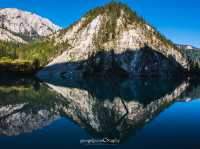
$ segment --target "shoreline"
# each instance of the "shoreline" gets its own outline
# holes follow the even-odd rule
[[[31,62],[27,61],[18,61],[12,60],[14,61],[0,61],[0,73],[10,73],[25,75],[34,75],[39,71],[42,69],[42,68],[35,65]]]

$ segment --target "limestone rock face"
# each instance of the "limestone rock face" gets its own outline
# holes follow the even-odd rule
[[[4,9],[0,9],[0,32],[1,36],[0,40],[9,41],[11,41],[23,43],[26,41],[29,41],[35,38],[48,36],[49,35],[59,30],[61,28],[60,27],[54,24],[49,20],[45,18],[43,18],[35,14],[17,9],[13,8],[6,8]]]
[[[20,37],[15,35],[8,31],[4,29],[0,28],[0,39],[1,41],[5,41],[12,42],[10,41],[14,42],[25,43],[27,42],[21,38]]]
[[[115,61],[114,65],[121,70],[119,71],[125,72],[129,75],[138,75],[143,74],[147,75],[149,74],[164,75],[166,74],[160,71],[169,69],[171,75],[171,70],[189,69],[189,63],[182,53],[180,49],[171,42],[164,37],[155,29],[149,25],[133,11],[125,5],[116,3],[112,3],[102,7],[98,8],[90,11],[83,17],[79,21],[68,28],[59,32],[51,37],[55,39],[56,43],[64,43],[66,42],[72,46],[69,48],[59,57],[54,59],[48,66],[53,65],[64,63],[70,63],[74,62],[79,63],[85,61],[82,66],[87,66],[86,68],[95,66],[99,59],[98,57],[94,64],[89,61],[91,57],[95,56],[99,53],[104,53],[103,64],[100,68],[105,68],[101,72],[110,67],[114,67],[110,64],[114,64],[110,60],[110,53],[113,53]],[[174,67],[172,69],[169,67]],[[82,67],[83,69],[86,67]]]

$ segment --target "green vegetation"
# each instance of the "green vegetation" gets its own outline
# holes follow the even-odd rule
[[[69,44],[67,42],[60,44],[56,44],[55,46],[55,42],[52,40],[46,40],[48,39],[41,41],[35,41],[29,44],[24,45],[19,48],[18,51],[19,59],[22,59],[37,63],[39,63],[39,66],[45,66],[50,60],[63,52],[63,50],[64,50],[69,47]]]
[[[14,43],[15,42],[10,42],[0,41],[0,60],[3,59],[16,59],[18,58],[17,54],[17,50],[21,45],[22,47],[22,44]]]
[[[39,70],[39,65],[38,67],[37,63],[33,63],[29,61],[23,60],[15,60],[3,58],[3,59],[0,60],[0,68],[1,72],[10,72],[17,73],[26,74],[30,74],[34,73],[38,68]]]
[[[26,104],[23,108],[24,111],[27,111],[27,109],[32,109],[32,108],[36,109],[43,108],[49,110],[53,108],[55,108],[56,102],[58,103],[60,98],[63,98],[59,96],[54,92],[50,90],[49,89],[49,88],[42,84],[34,80],[29,80],[23,79],[28,82],[26,82],[19,84],[20,81],[18,80],[15,81],[19,81],[15,83],[17,84],[13,84],[6,86],[0,86],[0,104],[1,106],[5,106],[9,104],[13,105],[22,103],[26,103]]]
[[[200,51],[199,50],[195,50],[191,49],[190,50],[186,49],[182,49],[182,51],[185,57],[187,57],[187,58],[189,61],[192,68],[193,69],[200,69]]]
[[[69,44],[67,42],[60,44],[55,45],[53,40],[43,40],[41,41],[35,41],[31,43],[27,44],[17,44],[6,42],[0,42],[0,59],[1,61],[6,60],[6,61],[11,60],[16,60],[21,61],[19,60],[33,62],[39,61],[41,67],[47,64],[52,57],[56,57],[55,56],[60,54],[65,48],[69,47]]]
[[[8,42],[0,41],[0,68],[1,72],[5,71],[12,72],[26,73],[33,73],[35,70],[36,66],[35,66],[29,61],[24,60],[20,60],[19,57],[18,53],[19,49],[22,45],[22,44],[12,42]]]
[[[34,41],[28,44],[20,44],[0,41],[0,65],[1,71],[8,71],[24,73],[29,73],[34,72],[40,68],[44,66],[54,57],[62,53],[65,49],[69,47],[69,45],[67,42],[60,44],[56,44],[55,46],[55,42],[53,40],[45,39],[44,40],[38,41]]]

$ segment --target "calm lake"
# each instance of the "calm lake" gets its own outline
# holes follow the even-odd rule
[[[200,99],[200,83],[189,80],[156,79],[112,80],[71,80],[66,78],[45,82],[41,82],[34,78],[28,77],[15,77],[1,74],[0,79],[0,146],[2,149],[19,148],[23,149],[32,148],[36,149],[45,148],[112,148],[126,148],[151,149],[196,148],[200,148]]]

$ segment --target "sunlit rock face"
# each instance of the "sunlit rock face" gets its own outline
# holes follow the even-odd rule
[[[71,46],[59,56],[54,59],[48,64],[49,72],[56,70],[60,73],[60,70],[53,66],[58,64],[81,63],[85,60],[84,66],[87,66],[93,69],[98,69],[99,67],[98,73],[107,73],[106,69],[111,68],[121,72],[127,73],[129,75],[137,75],[139,76],[144,75],[148,76],[154,75],[163,76],[167,75],[166,70],[169,70],[169,74],[176,71],[181,72],[181,68],[188,70],[190,66],[188,61],[182,53],[180,49],[176,47],[173,43],[164,38],[158,31],[149,25],[134,12],[131,9],[124,5],[115,3],[111,3],[103,7],[92,10],[84,16],[77,22],[68,28],[57,33],[51,37],[57,43],[67,43]],[[90,74],[94,71],[84,68],[86,67],[81,67],[84,71],[88,71]],[[99,53],[104,53],[102,58],[99,57]],[[89,61],[95,57],[93,62]],[[69,69],[65,69],[66,72]],[[114,61],[115,68],[113,65]]]
[[[3,41],[16,42],[23,43],[27,43],[27,42],[18,36],[13,34],[7,30],[5,29],[0,28],[0,40]]]

